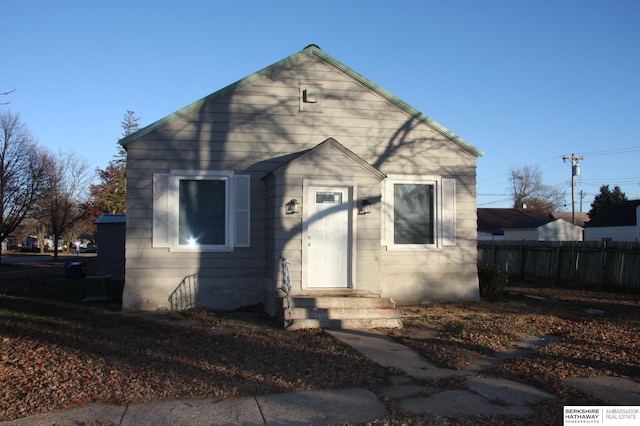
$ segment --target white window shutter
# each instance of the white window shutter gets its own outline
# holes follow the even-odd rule
[[[450,178],[442,178],[442,222],[443,238],[442,242],[443,246],[451,246],[456,244],[456,206],[455,199],[456,195],[455,190],[455,180]]]
[[[381,214],[383,219],[381,221],[381,245],[385,246],[389,244],[389,241],[394,241],[387,235],[389,234],[393,219],[391,217],[393,211],[392,207],[388,203],[390,198],[387,193],[391,184],[387,176],[381,183]]]
[[[153,175],[153,212],[152,235],[152,247],[169,247],[169,239],[168,232],[169,226],[168,222],[169,218],[169,174],[165,173],[157,173]]]
[[[235,218],[234,247],[250,247],[250,198],[251,194],[250,189],[250,185],[251,175],[234,175],[235,201]]]

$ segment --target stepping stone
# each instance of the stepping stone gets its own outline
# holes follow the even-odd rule
[[[572,386],[580,389],[612,405],[640,406],[640,383],[633,381],[634,380],[619,377],[603,376],[586,378],[571,378],[565,379],[565,383]]]
[[[378,396],[381,396],[393,398],[406,398],[420,396],[428,396],[442,391],[442,389],[436,387],[414,384],[412,385],[399,385],[386,387],[377,392]]]
[[[531,404],[545,399],[554,398],[554,396],[537,388],[521,383],[509,380],[497,378],[480,378],[476,377],[466,381],[468,389],[491,401],[506,401],[510,404]]]
[[[403,409],[415,413],[424,413],[436,416],[450,417],[451,416],[468,416],[481,414],[486,415],[510,415],[522,417],[531,415],[533,412],[529,407],[522,405],[500,405],[492,403],[481,396],[469,391],[463,390],[458,390],[454,391],[445,391],[428,397],[407,399],[401,401],[400,403]]]

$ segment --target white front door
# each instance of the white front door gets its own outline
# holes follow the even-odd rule
[[[303,242],[306,246],[307,288],[348,288],[350,279],[351,251],[350,235],[351,225],[350,216],[351,208],[350,191],[348,187],[310,186],[307,193],[308,199],[306,205],[309,210],[306,216],[306,231]]]

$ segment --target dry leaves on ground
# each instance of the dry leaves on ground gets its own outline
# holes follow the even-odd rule
[[[162,399],[187,398],[215,398],[328,388],[363,387],[372,389],[382,385],[392,371],[376,364],[320,330],[289,332],[276,328],[275,323],[259,312],[214,313],[203,311],[184,313],[128,314],[58,300],[61,293],[81,296],[85,283],[64,279],[61,268],[54,266],[46,274],[49,278],[41,280],[39,285],[30,280],[21,287],[19,278],[3,279],[0,291],[0,421],[47,411],[57,410],[95,401],[125,404]]]
[[[122,404],[172,398],[213,398],[304,390],[358,386],[376,389],[396,372],[383,368],[319,330],[289,332],[276,328],[274,323],[258,312],[217,313],[202,311],[183,313],[131,314],[80,305],[86,285],[82,280],[67,280],[62,265],[54,263],[47,266],[24,270],[2,266],[0,288],[0,421],[70,407],[93,401],[102,401]],[[548,346],[532,351],[527,357],[508,359],[502,366],[484,373],[529,383],[553,393],[558,399],[537,404],[534,418],[521,419],[499,416],[437,419],[420,415],[410,415],[398,408],[397,401],[386,400],[390,414],[373,425],[425,424],[557,424],[564,405],[599,404],[597,400],[563,385],[563,378],[600,375],[640,377],[640,295],[518,286],[510,288],[508,294],[485,298],[479,302],[463,302],[403,307],[405,328],[386,332],[414,348],[439,366],[460,369],[476,358],[512,347],[513,342],[535,335],[553,334],[559,338]],[[444,380],[434,384],[455,389],[465,386],[461,380]]]
[[[538,405],[536,419],[527,419],[534,424],[552,424],[558,421],[562,405],[585,405],[602,403],[563,384],[566,377],[589,377],[600,375],[640,378],[640,303],[640,295],[570,289],[530,287],[521,284],[503,295],[484,298],[479,302],[459,302],[407,307],[403,308],[404,329],[390,331],[389,334],[412,347],[432,362],[442,367],[461,369],[477,358],[484,357],[512,348],[514,343],[532,336],[553,335],[559,337],[552,344],[531,351],[527,357],[509,358],[500,367],[484,373],[533,385],[554,394],[559,400]]]

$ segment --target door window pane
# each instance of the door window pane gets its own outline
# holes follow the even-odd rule
[[[405,183],[401,184],[395,183],[394,188],[394,244],[434,244],[434,186],[429,184],[421,184]]]
[[[178,245],[224,245],[226,241],[225,229],[226,195],[226,180],[180,180],[179,187]]]
[[[333,192],[318,191],[316,194],[316,204],[342,204],[342,192]]]

